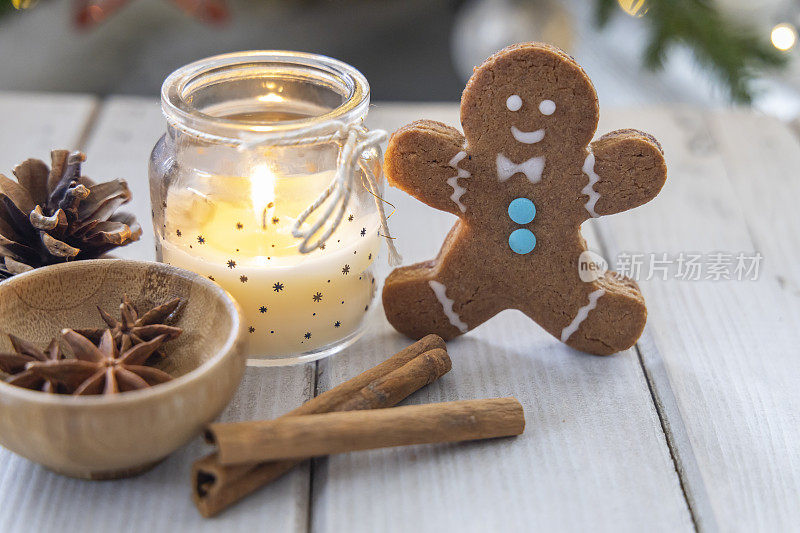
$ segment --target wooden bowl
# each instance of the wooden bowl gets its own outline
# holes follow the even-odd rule
[[[130,476],[148,469],[201,432],[205,425],[218,416],[229,402],[243,375],[246,360],[242,354],[243,324],[238,305],[225,290],[205,278],[185,270],[159,263],[109,259],[79,261],[43,268],[13,277],[0,283],[0,351],[12,351],[7,334],[14,334],[43,347],[65,327],[80,328],[103,327],[97,305],[117,317],[121,298],[125,293],[139,310],[145,310],[176,297],[184,299],[173,323],[185,330],[181,336],[165,345],[168,356],[157,366],[175,377],[172,381],[149,388],[107,396],[76,396],[50,394],[17,387],[0,381],[0,444],[18,454],[68,476],[91,479],[106,479]]]

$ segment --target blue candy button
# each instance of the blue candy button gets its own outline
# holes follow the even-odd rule
[[[516,253],[522,255],[529,253],[533,250],[536,244],[536,237],[529,229],[517,229],[510,234],[509,239],[509,247]]]
[[[534,203],[528,198],[521,197],[513,200],[508,207],[508,213],[510,218],[517,224],[528,224],[535,218],[536,210]]]

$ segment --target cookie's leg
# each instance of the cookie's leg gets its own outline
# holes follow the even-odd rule
[[[646,322],[647,312],[643,298],[636,282],[608,271],[604,277],[583,288],[584,298],[579,308],[570,310],[572,319],[559,331],[552,332],[568,345],[578,350],[599,355],[609,355],[629,348],[635,344],[642,332]]]
[[[437,259],[430,261],[396,269],[387,277],[383,290],[383,303],[386,317],[395,329],[412,338],[420,338],[428,334],[435,333],[448,340],[458,336],[479,325],[503,309],[489,283],[475,267],[481,263],[472,258],[475,248],[468,243],[462,223],[458,222],[448,236]]]

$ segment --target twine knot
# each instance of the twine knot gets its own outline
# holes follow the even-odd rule
[[[309,145],[336,142],[340,144],[341,148],[338,156],[336,172],[331,182],[315,201],[300,214],[292,227],[292,234],[295,238],[302,239],[298,248],[300,253],[307,254],[321,247],[338,228],[344,216],[355,186],[357,167],[363,172],[368,190],[374,196],[381,223],[382,236],[386,238],[390,265],[395,266],[400,264],[402,259],[395,246],[389,230],[382,197],[378,194],[378,178],[363,157],[365,151],[378,147],[387,137],[387,132],[383,130],[367,130],[361,122],[349,123],[337,122],[335,132],[318,135],[313,135],[321,130],[330,132],[331,124],[327,123],[296,133],[290,133],[279,139],[269,138],[256,134],[249,134],[239,146],[240,151],[264,145],[283,146]],[[330,204],[321,216],[307,229],[302,229],[308,218],[326,202]],[[327,226],[319,238],[312,242],[313,238],[327,223]]]

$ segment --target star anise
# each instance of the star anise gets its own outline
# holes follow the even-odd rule
[[[28,363],[27,367],[34,375],[62,384],[75,395],[111,394],[144,388],[171,380],[172,376],[160,370],[143,365],[146,359],[166,341],[168,335],[160,335],[151,340],[131,346],[126,343],[122,345],[121,353],[110,329],[106,330],[97,347],[91,340],[71,329],[64,329],[61,335],[74,352],[75,359],[34,362]]]
[[[12,375],[6,383],[30,389],[53,393],[63,392],[63,388],[58,386],[57,382],[40,376],[26,369],[26,364],[34,362],[59,361],[65,358],[56,339],[51,340],[44,352],[31,343],[10,334],[9,336],[15,353],[0,353],[0,370]]]
[[[124,350],[123,345],[133,346],[153,339],[162,335],[166,336],[165,342],[177,338],[182,332],[181,328],[167,325],[163,323],[177,308],[182,301],[179,297],[152,309],[140,317],[136,309],[125,295],[120,306],[120,320],[116,319],[102,309],[98,307],[101,317],[108,326],[119,349]],[[78,333],[88,338],[95,343],[99,343],[106,329],[78,329]],[[153,354],[157,357],[163,356],[157,349]]]

